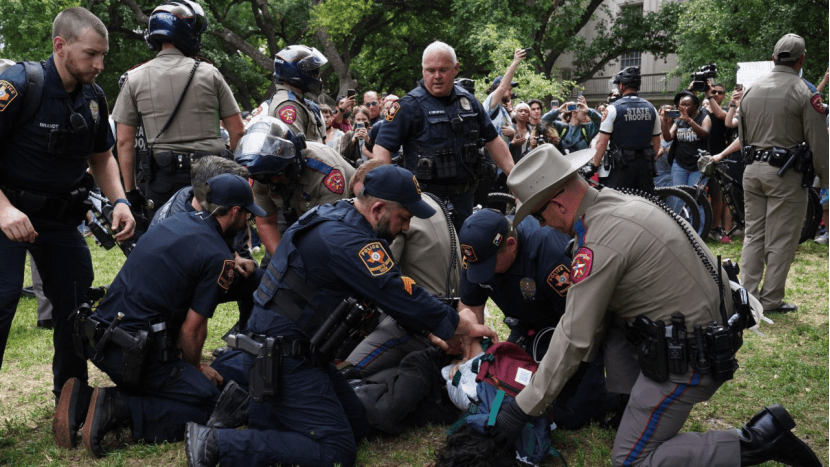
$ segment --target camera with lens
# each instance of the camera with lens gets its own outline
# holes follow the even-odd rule
[[[546,142],[545,137],[540,135],[536,137],[536,143],[537,145],[541,145],[546,144]]]
[[[706,88],[706,83],[708,79],[717,77],[717,67],[715,63],[710,63],[710,64],[699,67],[696,72],[691,73],[692,81],[692,90],[697,91],[704,91]]]

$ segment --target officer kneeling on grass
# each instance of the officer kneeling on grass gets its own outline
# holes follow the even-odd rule
[[[53,430],[56,442],[62,448],[76,445],[78,428],[82,425],[84,445],[94,457],[104,456],[102,441],[107,433],[123,427],[131,428],[133,441],[159,442],[182,440],[187,421],[206,422],[219,396],[216,385],[222,383],[222,377],[208,365],[201,364],[201,354],[207,331],[207,322],[234,280],[234,260],[227,243],[245,226],[249,214],[262,215],[263,211],[256,206],[248,181],[238,175],[222,174],[209,180],[204,211],[181,213],[166,220],[146,233],[140,240],[117,276],[100,306],[90,314],[88,307],[77,310],[74,319],[76,351],[82,353],[115,382],[116,387],[90,389],[77,378],[72,378],[64,385],[54,419]]]
[[[636,379],[613,445],[612,458],[614,466],[749,466],[772,460],[796,466],[821,466],[814,452],[790,431],[796,425],[789,413],[780,405],[768,406],[752,418],[741,430],[679,432],[695,404],[710,399],[722,384],[732,378],[738,364],[734,354],[741,346],[743,329],[752,324],[747,295],[742,289],[732,294],[722,280],[717,260],[684,220],[643,198],[610,190],[592,188],[577,172],[581,164],[574,164],[549,145],[543,145],[517,163],[506,182],[522,203],[513,222],[519,222],[530,213],[543,224],[575,237],[576,247],[571,268],[571,281],[564,313],[535,375],[511,403],[501,406],[492,435],[513,440],[531,416],[542,415],[609,324],[609,314],[629,325],[627,337],[639,350],[640,369],[634,368]],[[623,365],[610,352],[606,366]],[[616,335],[606,332],[606,340]]]
[[[411,279],[403,275],[389,253],[388,243],[401,231],[408,229],[410,217],[428,218],[436,212],[422,199],[417,182],[411,173],[397,166],[385,165],[366,173],[363,189],[354,201],[344,200],[314,208],[287,230],[274,255],[255,297],[256,306],[247,326],[252,335],[236,337],[245,352],[244,368],[254,368],[250,373],[251,401],[248,413],[248,430],[208,428],[192,422],[187,426],[186,449],[189,466],[237,465],[252,466],[282,464],[353,466],[357,451],[355,440],[368,429],[361,403],[345,379],[331,364],[331,349],[336,349],[345,337],[338,330],[347,329],[354,309],[365,299],[370,299],[402,324],[431,332],[440,339],[449,340],[455,336],[496,336],[490,329],[478,324],[470,313],[459,313],[431,296]],[[269,349],[255,357],[252,353],[262,348]]]

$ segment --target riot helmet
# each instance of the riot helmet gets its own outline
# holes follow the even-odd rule
[[[630,66],[622,70],[614,77],[613,81],[614,85],[620,83],[627,87],[639,89],[641,82],[640,67],[634,66]]]
[[[165,3],[155,8],[151,14],[148,24],[148,28],[145,32],[145,40],[151,50],[157,51],[161,50],[163,42],[170,42],[186,56],[192,57],[198,54],[201,47],[201,35],[207,28],[207,20],[201,6],[193,0],[178,0]]]
[[[302,45],[291,45],[277,53],[274,60],[274,75],[276,83],[284,83],[298,88],[305,93],[319,94],[322,90],[321,67],[327,63],[325,56],[315,48]]]
[[[247,168],[252,179],[265,184],[271,184],[271,177],[283,175],[291,182],[298,181],[305,163],[302,150],[297,148],[293,141],[294,137],[292,133],[285,124],[273,117],[265,116],[257,120],[246,132],[237,145],[233,159],[239,164]]]

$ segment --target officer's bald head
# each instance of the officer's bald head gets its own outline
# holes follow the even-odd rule
[[[80,7],[73,7],[62,11],[56,17],[53,23],[52,39],[61,36],[69,44],[74,43],[87,29],[92,28],[96,33],[102,37],[107,38],[108,34],[106,27],[101,20],[87,9]]]

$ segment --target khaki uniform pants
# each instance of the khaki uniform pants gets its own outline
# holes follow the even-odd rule
[[[683,375],[671,375],[667,381],[658,383],[640,374],[632,390],[631,397],[623,415],[614,444],[612,458],[614,466],[719,467],[740,467],[740,444],[737,430],[678,433],[683,426],[695,404],[709,399],[721,385],[709,375],[702,375],[691,370]]]
[[[751,294],[760,300],[764,310],[772,310],[778,308],[784,301],[786,278],[797,247],[807,208],[807,190],[801,186],[801,174],[791,169],[782,177],[777,176],[778,169],[766,163],[757,161],[745,168],[743,179],[745,206],[745,236],[741,258],[742,285]],[[763,288],[759,293],[759,287],[766,264],[766,269]]]

